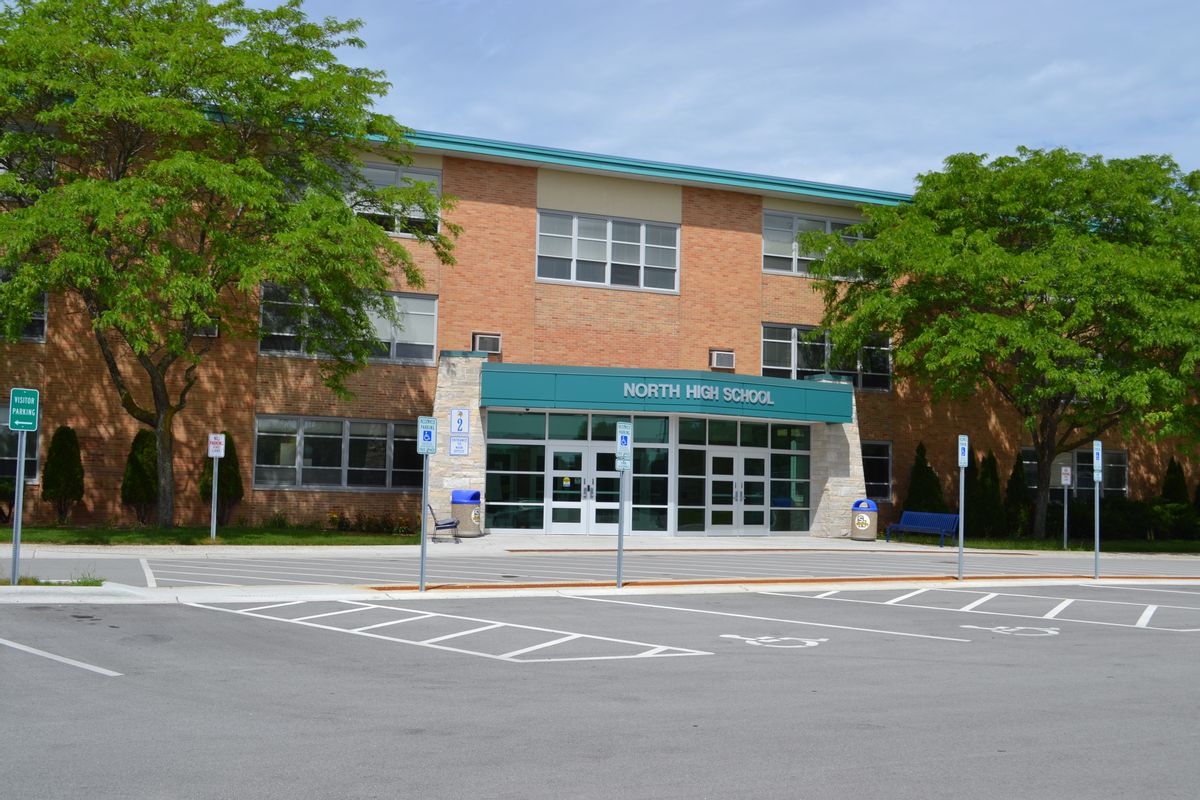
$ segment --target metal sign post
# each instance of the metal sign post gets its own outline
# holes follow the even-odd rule
[[[1068,550],[1068,526],[1069,504],[1068,491],[1072,481],[1072,468],[1068,466],[1061,467],[1061,481],[1063,488],[1063,549]]]
[[[418,420],[417,452],[423,456],[423,478],[422,495],[420,515],[421,519],[421,535],[419,577],[419,591],[425,591],[426,585],[427,531],[429,455],[436,453],[437,430],[437,418],[421,416]]]
[[[965,469],[968,463],[969,440],[967,435],[958,435],[958,444],[959,487],[958,522],[958,572],[957,579],[963,581],[964,541],[965,497]]]
[[[216,537],[218,498],[219,468],[220,459],[224,457],[225,451],[225,435],[210,433],[208,437],[208,456],[213,459],[211,503],[210,541],[215,541]]]
[[[1100,554],[1100,491],[1102,480],[1102,442],[1098,440],[1093,440],[1093,467],[1094,501],[1094,576],[1097,580],[1100,576],[1099,558]]]
[[[623,587],[623,548],[625,525],[625,490],[626,476],[631,470],[632,442],[632,424],[628,422],[618,422],[616,426],[617,430],[616,437],[616,468],[619,474],[618,511],[618,535],[616,585],[618,589]]]
[[[26,432],[38,430],[40,395],[39,390],[24,388],[11,388],[10,393],[8,428],[18,433],[16,476],[13,507],[12,561],[11,568],[11,586],[17,586],[19,577],[20,542],[23,511],[23,499],[25,472]]]

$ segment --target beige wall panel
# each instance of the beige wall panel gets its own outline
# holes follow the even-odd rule
[[[680,186],[545,169],[539,169],[537,184],[539,208],[680,224],[682,216],[682,191]]]
[[[763,206],[765,210],[777,211],[800,214],[806,214],[842,220],[853,221],[861,221],[861,214],[853,207],[793,200],[773,197],[763,197]]]

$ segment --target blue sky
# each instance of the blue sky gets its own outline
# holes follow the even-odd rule
[[[346,62],[383,69],[394,87],[379,108],[408,126],[425,130],[897,191],[911,191],[916,174],[938,169],[946,155],[958,152],[1011,153],[1019,145],[1064,148],[1112,157],[1150,153],[1171,155],[1187,170],[1200,169],[1200,2],[1050,0],[993,2],[925,0],[819,2],[775,0],[518,1],[442,0],[304,0],[310,17],[361,18],[367,49],[343,54]]]

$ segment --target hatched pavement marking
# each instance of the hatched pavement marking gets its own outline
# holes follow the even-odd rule
[[[442,613],[436,613],[400,607],[354,601],[335,601],[343,604],[415,615],[387,623],[356,629],[345,629],[296,618],[277,617],[255,610],[237,609],[199,603],[184,604],[199,609],[217,611],[248,617],[300,625],[330,631],[475,656],[512,663],[534,663],[611,660],[707,655],[712,652],[614,638]],[[557,638],[541,644],[499,654],[490,653],[445,645],[439,642],[501,628],[554,634]],[[437,618],[482,623],[478,628],[422,640],[407,639],[369,632],[368,629],[412,621],[418,619]],[[637,651],[627,655],[611,655],[520,658],[525,654],[568,642],[587,641],[635,647]],[[296,605],[296,603],[285,603],[273,607]]]
[[[960,608],[951,608],[900,602],[905,599],[925,591],[935,591],[977,594],[974,590],[940,588],[936,590],[921,590],[904,594],[886,601],[861,599],[848,597],[833,597],[826,593],[815,595],[799,593],[762,591],[757,594],[805,599],[818,599],[875,605],[901,605],[908,608],[1031,619],[1053,619],[1057,621],[1106,626],[1160,631],[1190,633],[1200,632],[1200,628],[1178,628],[1150,626],[1148,621],[1160,607],[1190,611],[1200,611],[1198,607],[1154,605],[1121,601],[1094,600],[1014,593],[992,593]],[[1058,616],[1064,609],[1075,603],[1080,604],[1145,607],[1137,623],[1123,623],[1071,618]],[[1013,597],[1060,601],[1058,605],[1045,615],[1025,614],[990,611],[979,608],[980,604],[997,597]]]

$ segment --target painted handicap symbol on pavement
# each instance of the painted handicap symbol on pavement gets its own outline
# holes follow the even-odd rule
[[[741,640],[750,645],[777,648],[805,648],[818,646],[820,643],[827,642],[828,638],[820,638],[814,639],[806,638],[762,636],[758,637],[747,637],[731,634],[725,634],[720,637]]]
[[[961,625],[962,628],[982,630],[1000,634],[1019,636],[1055,636],[1061,631],[1056,627],[1041,628],[1033,627],[1011,626],[1000,626],[990,627],[970,625]]]

